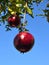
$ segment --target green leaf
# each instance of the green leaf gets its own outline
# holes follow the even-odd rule
[[[47,7],[49,7],[49,3],[48,2]]]
[[[2,1],[4,0],[0,0],[0,4]]]
[[[27,12],[32,15],[32,11],[27,5],[26,10]]]
[[[11,29],[10,28],[6,28],[6,31],[11,31]]]

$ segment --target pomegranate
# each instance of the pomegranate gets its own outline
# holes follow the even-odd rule
[[[24,31],[22,32],[19,33],[19,35],[18,33],[14,39],[14,45],[16,49],[23,53],[28,51],[33,47],[34,43],[34,39],[33,35],[28,32]]]
[[[8,18],[8,22],[11,27],[16,27],[20,25],[20,17],[17,15],[12,15]]]

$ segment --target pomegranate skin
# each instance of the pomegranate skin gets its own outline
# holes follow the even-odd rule
[[[14,39],[14,45],[17,50],[23,53],[26,52],[28,52],[34,45],[34,37],[32,36],[33,35],[27,32],[20,32],[19,35],[18,33]]]
[[[10,26],[11,27],[16,27],[20,25],[20,17],[17,15],[12,15],[8,18],[8,22]]]

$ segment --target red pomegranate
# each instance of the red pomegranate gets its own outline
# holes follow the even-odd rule
[[[8,22],[11,27],[16,27],[20,25],[20,17],[17,15],[12,15],[8,18]]]
[[[23,53],[28,51],[33,47],[34,43],[34,36],[33,38],[32,34],[29,33],[24,31],[25,32],[20,32],[19,35],[18,33],[14,39],[14,45],[16,49]]]

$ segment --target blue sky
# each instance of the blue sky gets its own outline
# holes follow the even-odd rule
[[[12,31],[10,31],[6,32],[5,29],[4,25],[2,23],[2,26],[0,26],[0,65],[49,65],[49,24],[46,19],[47,18],[40,17],[36,17],[33,19],[29,16],[27,15],[26,19],[28,20],[28,25],[25,27],[30,30],[28,31],[34,36],[35,40],[35,44],[33,48],[28,52],[23,54],[16,50],[13,44],[14,37],[18,34],[18,29],[14,28],[13,27]],[[37,8],[35,4],[34,8],[35,6],[34,13],[40,13],[40,11],[37,11],[38,6]],[[38,7],[44,8],[45,7],[46,0],[45,1],[43,4],[44,5],[42,5]]]

